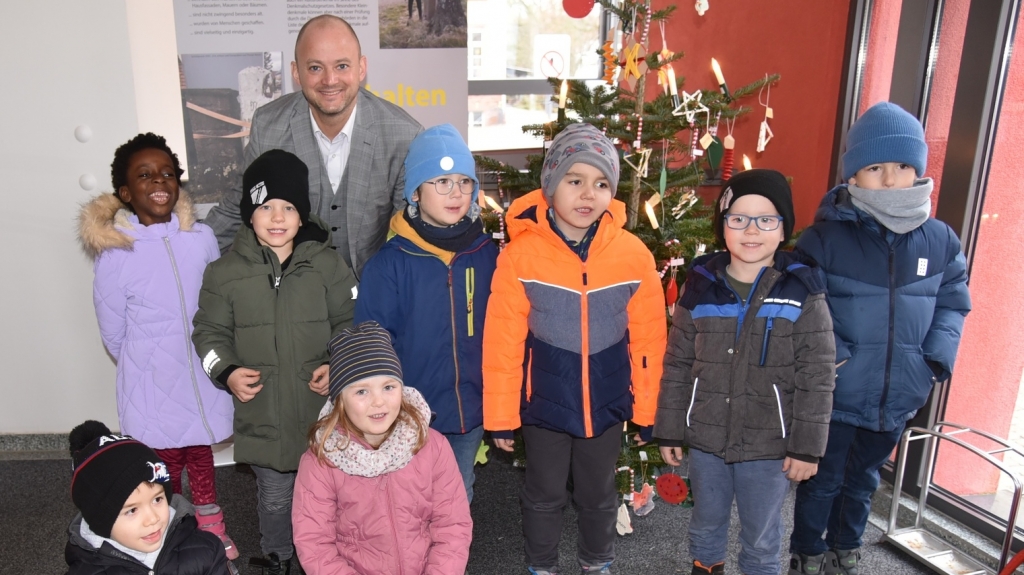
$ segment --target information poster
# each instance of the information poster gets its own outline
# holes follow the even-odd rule
[[[346,19],[358,35],[367,63],[366,89],[402,107],[426,127],[443,123],[453,123],[466,138],[468,108],[465,0],[348,0],[344,1],[282,0],[256,1],[205,0],[173,0],[184,111],[186,143],[190,177],[189,190],[199,204],[217,203],[222,193],[241,178],[242,150],[247,141],[249,123],[257,107],[300,88],[292,83],[291,71],[296,35],[306,20],[327,12]]]

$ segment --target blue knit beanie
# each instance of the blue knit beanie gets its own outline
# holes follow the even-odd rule
[[[924,138],[924,130],[918,119],[897,105],[887,102],[881,102],[868,109],[851,127],[847,136],[846,151],[842,158],[842,178],[845,183],[861,169],[874,164],[889,162],[904,163],[914,167],[918,177],[923,177],[927,163],[928,148]]]
[[[411,196],[421,184],[436,177],[449,174],[462,174],[472,179],[474,183],[471,201],[476,202],[479,194],[479,182],[476,175],[475,161],[472,154],[457,129],[449,123],[429,128],[417,135],[411,143],[404,163],[405,169],[405,183],[404,196],[409,205],[417,205]]]

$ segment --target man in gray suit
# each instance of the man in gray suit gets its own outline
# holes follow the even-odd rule
[[[404,208],[404,162],[410,142],[422,129],[419,123],[397,106],[377,97],[360,87],[366,75],[367,62],[354,31],[346,21],[333,15],[322,15],[307,21],[297,36],[292,73],[293,81],[302,91],[289,94],[259,108],[253,116],[242,171],[266,150],[281,149],[294,153],[309,166],[310,208],[331,227],[333,245],[349,264],[358,277],[364,264],[385,243],[391,215]],[[204,221],[215,231],[222,252],[230,247],[240,223],[239,206],[242,191],[240,178]]]

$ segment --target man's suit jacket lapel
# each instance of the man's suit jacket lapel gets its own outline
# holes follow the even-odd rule
[[[330,198],[324,199],[324,191],[325,187],[332,193],[329,186],[324,186],[324,181],[327,180],[322,163],[319,148],[315,139],[308,103],[304,97],[297,97],[290,122],[290,131],[296,155],[309,167],[309,184],[311,190],[318,190],[317,194],[311,194],[311,212],[321,215],[320,207],[325,201],[329,204]]]
[[[362,227],[368,212],[371,211],[367,196],[371,191],[371,173],[376,132],[371,129],[377,119],[375,109],[362,90],[360,90],[357,103],[355,123],[353,129],[349,158],[346,167],[346,221],[353,259],[357,250],[356,242],[362,237]]]

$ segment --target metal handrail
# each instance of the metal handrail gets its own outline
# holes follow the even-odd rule
[[[901,436],[900,446],[887,534],[891,536],[895,533],[900,496],[904,477],[909,441],[927,439],[927,453],[923,485],[921,487],[914,527],[919,529],[923,521],[924,511],[930,487],[936,452],[939,440],[949,441],[979,456],[1009,476],[1014,485],[1014,496],[1011,502],[1006,534],[1003,540],[999,564],[997,572],[1002,571],[1009,559],[1020,502],[1022,483],[1015,473],[992,455],[1009,451],[1024,457],[1024,451],[1009,441],[986,432],[955,423],[942,421],[937,423],[930,429],[915,427],[908,428]],[[1002,445],[1002,449],[986,451],[955,436],[965,433],[980,436]],[[946,434],[941,430],[948,427],[956,430]]]

